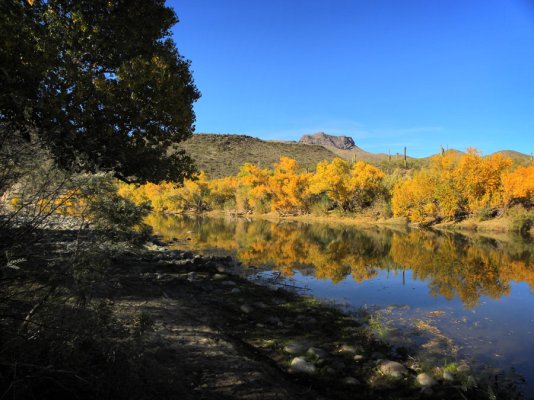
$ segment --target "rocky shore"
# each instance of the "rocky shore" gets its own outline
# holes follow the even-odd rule
[[[112,299],[119,313],[126,317],[133,311],[140,312],[150,320],[152,330],[144,350],[151,354],[158,368],[172,372],[173,381],[168,386],[183,398],[222,399],[363,399],[389,398],[402,399],[427,398],[446,399],[487,398],[487,393],[474,385],[468,369],[453,371],[436,368],[424,370],[406,352],[396,352],[374,338],[362,320],[345,314],[334,307],[280,288],[274,289],[253,283],[237,274],[240,267],[231,257],[203,256],[168,248],[164,243],[157,241],[146,246],[144,251],[123,254],[114,261],[115,289]]]

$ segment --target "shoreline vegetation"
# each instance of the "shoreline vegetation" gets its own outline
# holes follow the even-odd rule
[[[499,154],[484,157],[474,149],[468,149],[468,153],[444,152],[431,160],[429,166],[417,170],[400,168],[386,174],[379,168],[361,161],[350,162],[341,158],[320,162],[313,171],[300,168],[295,160],[284,156],[271,168],[263,169],[251,164],[244,164],[237,175],[212,180],[202,171],[194,179],[185,180],[182,186],[169,182],[158,184],[133,185],[119,184],[119,194],[138,205],[149,204],[155,212],[171,214],[226,214],[253,218],[282,219],[357,224],[406,225],[428,228],[455,230],[533,233],[534,221],[534,166],[513,165],[513,161]]]

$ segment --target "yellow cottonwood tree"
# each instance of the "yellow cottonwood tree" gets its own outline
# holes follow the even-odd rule
[[[274,164],[274,171],[273,175],[269,177],[268,185],[269,191],[272,196],[271,207],[272,211],[276,211],[280,214],[300,214],[306,212],[306,203],[308,192],[309,181],[311,173],[299,173],[299,167],[296,160],[286,157],[281,157],[279,163]]]
[[[345,211],[349,211],[351,207],[352,194],[350,190],[350,163],[340,158],[334,158],[331,162],[325,161],[320,162],[317,166],[315,174],[310,178],[309,193],[315,195],[326,194],[331,201],[339,208]]]
[[[238,211],[247,212],[254,210],[261,211],[266,211],[267,206],[270,201],[270,193],[268,188],[269,180],[272,173],[269,169],[262,169],[250,163],[246,163],[241,167],[237,177],[238,181],[238,186],[236,192],[236,208]]]
[[[352,165],[350,173],[349,187],[353,200],[357,206],[362,207],[370,206],[382,190],[382,182],[385,175],[380,169],[362,161],[360,161]]]
[[[514,200],[531,203],[534,203],[534,166],[529,166],[527,167],[519,167],[513,171],[503,173],[502,178],[504,202],[507,206]]]

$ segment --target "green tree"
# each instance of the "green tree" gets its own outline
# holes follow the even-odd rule
[[[164,5],[164,0],[37,0],[33,1],[5,0],[0,5],[0,140],[0,146],[31,141],[48,148],[59,167],[76,171],[111,171],[120,179],[139,182],[168,180],[181,181],[193,172],[192,160],[173,146],[191,135],[195,118],[192,105],[200,96],[193,82],[189,62],[180,55],[170,37],[170,28],[178,21],[174,11]]]

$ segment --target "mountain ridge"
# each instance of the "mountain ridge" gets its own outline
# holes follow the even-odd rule
[[[300,141],[270,140],[264,140],[247,135],[231,134],[196,133],[189,139],[178,144],[178,148],[186,151],[195,161],[198,168],[205,171],[212,178],[218,178],[237,174],[241,165],[245,163],[251,163],[262,168],[270,167],[279,160],[280,156],[287,156],[295,159],[304,168],[313,170],[318,162],[339,157],[352,161],[364,161],[385,168],[394,168],[402,163],[403,156],[399,154],[390,155],[383,153],[374,153],[368,152],[359,147],[351,137],[330,135],[323,132],[303,136]],[[512,150],[502,150],[491,154],[502,154],[513,159],[516,164],[527,164],[531,162],[531,156]],[[427,157],[417,158],[407,157],[412,166],[418,167],[426,165],[437,153]],[[462,153],[458,150],[451,149],[447,151]]]

